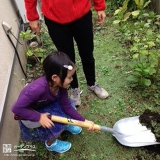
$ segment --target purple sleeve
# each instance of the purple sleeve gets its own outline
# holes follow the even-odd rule
[[[72,118],[76,120],[85,121],[85,118],[72,107],[68,97],[68,94],[66,89],[61,89],[60,94],[60,103],[62,108],[64,112]]]
[[[33,85],[35,86],[26,86],[21,92],[17,100],[13,106],[12,108],[12,112],[16,115],[23,119],[30,120],[35,122],[39,121],[40,117],[40,113],[32,109],[32,107],[31,107],[33,103],[37,100],[38,100],[38,99],[40,95],[42,90],[40,89],[43,88],[37,85]]]

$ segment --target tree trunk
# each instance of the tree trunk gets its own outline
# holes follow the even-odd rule
[[[160,0],[152,0],[151,4],[151,8],[158,14],[160,14]]]

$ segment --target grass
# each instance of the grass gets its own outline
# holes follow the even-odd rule
[[[153,98],[153,94],[149,94],[149,98],[146,98],[143,90],[134,90],[130,88],[129,84],[126,79],[130,72],[130,68],[129,66],[133,63],[128,52],[127,48],[122,47],[115,35],[117,31],[115,26],[112,23],[112,17],[107,17],[105,22],[102,26],[94,25],[94,45],[95,43],[94,55],[96,63],[96,75],[97,83],[108,91],[110,95],[108,99],[104,100],[98,99],[93,93],[89,92],[86,88],[86,83],[84,75],[82,70],[82,66],[78,54],[77,55],[77,63],[79,83],[80,87],[83,92],[81,95],[82,101],[82,105],[77,109],[86,119],[94,121],[97,124],[112,127],[117,121],[126,117],[137,116],[141,114],[144,110],[152,108],[153,110],[160,111],[159,107],[154,107],[154,101],[150,101],[151,98]],[[36,148],[35,157],[21,157],[18,159],[51,160],[118,160],[141,160],[145,159],[152,160],[160,159],[160,155],[157,155],[146,150],[142,147],[136,148],[126,147],[120,144],[110,133],[102,132],[90,132],[85,129],[80,135],[71,135],[67,133],[62,135],[62,139],[72,142],[72,147],[69,152],[67,152],[64,154],[59,154],[47,151],[43,143],[37,143]],[[157,98],[156,101],[160,102],[159,98]]]

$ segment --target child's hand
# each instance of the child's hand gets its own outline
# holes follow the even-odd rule
[[[45,128],[51,128],[54,124],[48,117],[48,115],[51,115],[48,113],[42,113],[40,117],[39,123]]]
[[[91,125],[88,129],[88,131],[94,131],[94,122],[87,120],[85,120],[86,123],[90,123]]]

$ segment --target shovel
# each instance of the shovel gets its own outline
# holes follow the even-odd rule
[[[140,122],[139,121],[139,116],[134,116],[136,117],[125,118],[118,121],[114,124],[113,128],[109,128],[104,126],[101,126],[96,124],[94,125],[94,129],[111,133],[118,141],[120,143],[125,146],[134,147],[138,147],[152,145],[160,144],[159,142],[156,142],[156,140],[155,136],[146,126],[142,126]],[[52,121],[60,123],[74,125],[79,126],[85,128],[89,128],[91,125],[92,124],[81,121],[76,120],[68,118],[61,117],[52,115],[51,118]]]
[[[134,147],[138,147],[152,145],[160,144],[159,142],[156,142],[156,138],[154,134],[145,126],[142,126],[140,122],[139,121],[139,116],[134,116],[136,117],[131,117],[122,119],[118,121],[114,124],[113,128],[110,128],[103,126],[95,124],[94,125],[94,129],[96,130],[108,132],[112,134],[118,141],[120,143],[125,146]],[[69,118],[67,118],[63,117],[52,115],[48,117],[54,122],[58,122],[59,123],[72,125],[79,126],[85,128],[89,128],[91,125],[92,124],[81,121],[76,120]],[[40,124],[37,122],[31,122],[33,123],[23,120],[22,119],[23,124],[29,128],[33,128],[40,127]]]

